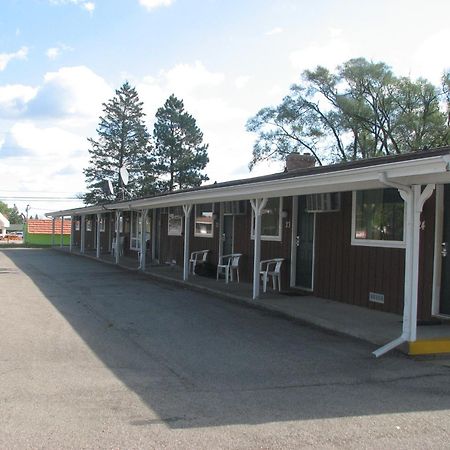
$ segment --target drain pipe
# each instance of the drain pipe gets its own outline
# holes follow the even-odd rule
[[[418,282],[419,258],[420,226],[420,216],[425,202],[432,194],[435,188],[434,184],[428,184],[422,192],[420,185],[409,186],[393,182],[388,179],[385,172],[379,175],[379,181],[387,186],[396,188],[405,202],[407,209],[407,215],[405,261],[404,304],[402,334],[396,339],[390,342],[373,352],[374,356],[379,357],[402,344],[409,341],[413,342],[416,340],[417,320]]]

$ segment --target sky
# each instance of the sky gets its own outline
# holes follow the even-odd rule
[[[147,127],[152,131],[155,112],[172,93],[184,100],[185,109],[195,117],[209,147],[209,163],[206,170],[211,183],[282,171],[282,163],[260,164],[250,173],[248,169],[255,136],[245,130],[245,123],[263,107],[279,104],[292,84],[300,81],[302,71],[321,65],[331,69],[353,57],[361,57],[390,64],[396,74],[426,78],[437,85],[444,70],[450,67],[448,47],[450,40],[450,2],[446,0],[368,0],[364,2],[352,0],[216,0],[0,0],[0,199],[24,212],[27,204],[31,215],[81,206],[83,202],[73,198],[85,191],[83,169],[88,165],[88,137],[95,137],[102,106],[126,80],[135,86],[144,105]]]

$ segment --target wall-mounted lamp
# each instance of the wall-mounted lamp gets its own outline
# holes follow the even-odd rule
[[[288,217],[288,211],[284,210],[281,212],[281,216],[284,220],[285,219]]]

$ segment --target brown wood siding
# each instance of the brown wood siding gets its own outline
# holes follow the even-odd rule
[[[405,249],[359,246],[351,246],[351,225],[352,195],[350,191],[341,195],[341,210],[337,212],[316,214],[315,267],[314,295],[369,308],[397,313],[401,313],[403,308],[404,260]],[[383,293],[385,297],[385,305],[369,302],[369,292]]]

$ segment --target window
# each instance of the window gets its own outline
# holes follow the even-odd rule
[[[130,242],[130,249],[135,250],[139,250],[141,243],[141,225],[142,217],[140,213],[136,212],[131,212],[131,219]]]
[[[194,235],[198,237],[213,237],[213,226],[214,222],[213,217],[213,203],[203,204],[195,205],[195,222]]]
[[[99,226],[100,228],[100,232],[105,232],[105,230],[106,222],[104,218],[100,218]]]
[[[353,192],[352,235],[352,245],[366,245],[392,247],[400,247],[404,246],[404,213],[405,213],[403,201],[397,189],[378,189]]]
[[[282,202],[281,198],[277,197],[278,198],[269,198],[262,212],[261,221],[261,240],[272,240],[281,241],[281,223],[282,225],[281,214]],[[252,219],[251,238],[254,239],[254,214],[252,209]]]
[[[80,231],[80,220],[75,220],[75,231]]]
[[[87,219],[86,222],[86,231],[90,232],[91,230],[92,232],[92,221],[91,219]]]
[[[182,226],[183,212],[181,207],[171,207],[168,211],[168,235],[175,236],[182,236]]]

